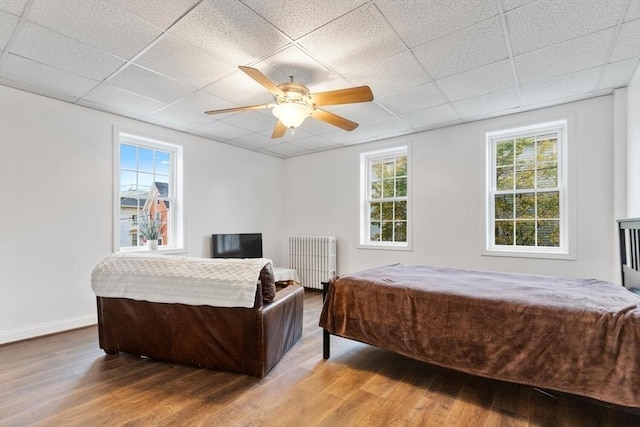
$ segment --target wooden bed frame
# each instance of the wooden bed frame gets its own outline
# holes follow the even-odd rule
[[[332,315],[331,305],[327,306],[335,296],[339,284],[345,283],[340,287],[346,292],[345,285],[355,286],[349,293],[352,293],[352,298],[357,298],[365,288],[360,288],[361,285],[356,285],[355,280],[360,280],[360,277],[364,277],[367,288],[367,298],[361,302],[353,301],[354,306],[345,313],[343,308],[339,308],[335,313],[339,319],[345,319],[345,316],[352,319],[358,312],[360,306],[369,308],[376,307],[379,311],[379,305],[372,305],[371,301],[371,297],[368,290],[378,289],[378,281],[381,286],[387,287],[389,285],[381,285],[385,279],[395,283],[401,283],[406,286],[414,287],[408,284],[411,282],[404,283],[403,276],[399,276],[400,280],[398,282],[398,277],[394,276],[395,270],[388,270],[394,266],[389,266],[350,275],[343,275],[334,288],[333,283],[339,278],[335,278],[327,282],[322,282],[323,288],[323,300],[325,300],[325,306],[321,318],[320,324],[323,329],[323,359],[330,359],[330,336],[333,334],[349,339],[353,339],[386,348],[387,345],[389,350],[398,352],[417,359],[432,363],[423,353],[409,353],[405,352],[403,347],[396,345],[395,341],[388,342],[376,338],[371,342],[367,342],[372,332],[371,328],[361,333],[354,331],[359,331],[361,327],[357,326],[352,326],[357,329],[350,329],[354,335],[349,332],[342,332],[336,333],[336,324],[326,323]],[[622,375],[621,379],[630,374],[633,378],[639,373],[640,366],[637,362],[633,362],[637,357],[638,352],[633,348],[638,348],[633,342],[633,337],[631,341],[627,340],[630,337],[637,336],[638,324],[637,325],[638,313],[638,307],[640,307],[633,295],[619,288],[615,284],[592,279],[572,279],[568,278],[564,279],[548,276],[538,276],[541,277],[548,277],[553,283],[563,283],[563,288],[566,286],[571,287],[578,283],[580,291],[584,285],[585,292],[594,285],[599,286],[588,292],[592,295],[599,295],[603,297],[597,298],[593,301],[608,300],[620,301],[622,308],[619,307],[612,312],[610,317],[618,319],[622,323],[622,317],[626,318],[625,322],[627,322],[626,331],[622,333],[625,337],[627,349],[631,348],[630,352],[626,353],[627,362],[623,362],[621,359],[616,362],[609,361],[604,366],[617,371],[617,375]],[[626,219],[617,221],[619,229],[620,243],[620,256],[622,279],[622,283],[624,287],[633,293],[640,295],[640,217],[633,219]],[[625,391],[626,395],[623,400],[617,400],[617,397],[610,400],[608,397],[603,398],[600,393],[590,394],[580,389],[580,392],[575,392],[570,388],[563,388],[564,384],[558,385],[559,388],[547,387],[551,389],[573,393],[628,407],[640,409],[640,403],[633,398],[629,399],[629,392],[632,396],[640,390],[640,381],[636,379],[625,385]],[[426,341],[444,338],[430,333],[423,335],[423,326],[416,326],[416,331],[420,336],[429,337]],[[500,379],[538,386],[545,388],[545,385],[540,386],[533,382],[527,382],[526,378],[521,381],[513,378],[506,378],[494,377]],[[433,277],[429,276],[429,272],[424,273],[428,276],[417,276],[419,282],[424,283],[429,280],[433,281]],[[451,270],[455,276],[448,276],[458,278],[457,274],[465,274],[465,270],[441,269],[442,270]],[[568,305],[569,316],[573,310],[580,311],[580,307],[574,308],[574,305]],[[375,329],[375,336],[385,336],[385,331]],[[555,293],[555,286],[551,286],[551,292],[552,298],[556,298]],[[422,300],[423,296],[415,293],[415,301]],[[462,291],[462,293],[455,294],[467,299],[466,291]],[[622,335],[616,336],[612,335],[610,338],[614,341],[622,337]],[[385,304],[386,299],[379,299],[377,304]],[[436,362],[436,363],[446,367],[448,362]],[[336,307],[344,307],[345,300],[341,300],[342,302]],[[427,353],[431,352],[430,347],[423,347]],[[406,294],[396,298],[401,300],[407,297]],[[395,291],[391,290],[387,295],[392,297]],[[609,307],[608,303],[602,306],[601,310],[608,310],[603,307]],[[561,299],[565,295],[560,292],[557,297]],[[513,347],[513,351],[518,352],[520,347]],[[415,333],[407,339],[416,339]],[[365,321],[370,323],[370,319],[363,318],[361,321]],[[424,307],[437,307],[440,305],[428,305]],[[429,295],[433,291],[427,290],[425,295]],[[599,371],[599,375],[606,375],[608,374]],[[467,270],[466,273],[480,273]],[[483,372],[478,375],[491,377],[491,375],[483,375]],[[576,371],[576,375],[582,375],[580,371]],[[367,279],[367,277],[374,277],[378,279]],[[350,328],[346,323],[343,327]],[[580,294],[578,299],[584,299]],[[394,306],[395,310],[402,309]],[[608,290],[604,293],[600,292],[602,290]],[[425,279],[419,279],[421,277],[425,277]],[[438,295],[438,291],[433,295]],[[628,366],[628,368],[623,368],[623,366]],[[397,326],[394,322],[393,327]],[[391,329],[395,332],[397,329]],[[615,354],[615,350],[611,353]],[[472,369],[470,373],[474,373]],[[384,279],[379,279],[384,276]],[[501,278],[497,277],[498,281]],[[522,293],[517,294],[522,296]],[[352,312],[352,315],[347,314]],[[445,274],[452,274],[447,272]],[[365,336],[367,338],[360,338]],[[592,342],[587,340],[585,342]],[[375,286],[376,288],[370,287]],[[430,267],[425,268],[430,269]],[[422,338],[417,339],[422,340]]]

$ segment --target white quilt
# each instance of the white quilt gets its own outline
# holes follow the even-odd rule
[[[206,305],[220,307],[244,307],[248,308],[253,307],[257,283],[261,269],[272,261],[266,258],[246,259],[213,259],[141,253],[117,253],[106,256],[92,271],[91,286],[97,296],[106,297],[125,298],[165,303],[179,303],[193,305]]]

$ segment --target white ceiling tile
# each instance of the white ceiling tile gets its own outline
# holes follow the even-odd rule
[[[22,83],[29,86],[33,87],[36,92],[42,94],[55,97],[55,94],[63,95],[67,98],[78,98],[82,96],[94,87],[99,82],[78,75],[69,73],[62,70],[11,54],[4,58],[5,62],[0,70],[0,77]]]
[[[315,152],[322,151],[335,148],[339,145],[326,139],[322,137],[316,136],[311,136],[313,137],[304,138],[296,141],[295,144],[300,146],[307,150]]]
[[[160,33],[159,29],[138,17],[102,0],[87,1],[83,0],[34,0],[29,16],[30,20],[67,36],[90,44],[118,56],[129,59],[155,39]]]
[[[126,117],[132,118],[138,120],[142,120],[142,116],[138,112],[134,112],[125,110],[112,106],[101,104],[86,100],[87,99],[83,98],[74,103],[78,105],[96,110],[102,111],[113,114]]]
[[[282,143],[279,139],[274,139],[269,136],[271,135],[265,135],[261,133],[253,133],[226,141],[227,143],[249,149],[253,150],[266,148],[266,147]]]
[[[311,91],[318,91],[318,86],[326,85],[328,81],[336,78],[335,74],[330,71],[308,55],[296,46],[290,46],[262,61],[268,64],[274,69],[280,71],[275,75],[269,74],[276,83],[280,83],[289,81],[289,76],[294,76],[294,81],[307,85]],[[261,63],[257,63],[255,67],[262,70]]]
[[[355,85],[368,85],[372,90],[375,98],[380,97],[393,93],[403,91],[409,88],[423,84],[431,80],[429,76],[410,51],[405,51],[378,62],[365,62],[366,66],[346,74],[345,77]]]
[[[272,145],[259,151],[267,153],[275,154],[284,158],[296,155],[304,154],[310,152],[305,148],[301,146],[292,143],[285,142],[280,144]]]
[[[453,101],[472,97],[516,86],[509,59],[496,63],[442,79],[436,82],[447,97]]]
[[[138,117],[144,116],[163,107],[165,104],[149,99],[110,85],[103,83],[90,91],[83,99],[87,101],[107,107],[126,112],[130,115]]]
[[[610,29],[604,30],[521,55],[514,58],[515,66],[520,84],[525,84],[537,80],[541,80],[597,66],[605,62],[611,42],[614,31],[611,27]]]
[[[378,121],[365,123],[361,125],[363,130],[373,135],[377,138],[382,138],[393,135],[396,135],[400,133],[406,133],[412,130],[412,127],[406,122],[396,117],[392,116]]]
[[[219,120],[212,123],[199,128],[198,131],[199,134],[208,136],[213,138],[217,140],[223,141],[240,137],[248,135],[252,133],[252,132],[246,129],[231,125]]]
[[[428,0],[377,0],[376,5],[410,48],[482,21],[497,15],[498,11],[494,0],[454,1]]]
[[[4,50],[19,20],[18,16],[6,12],[0,9],[0,50]]]
[[[539,81],[521,86],[521,96],[523,105],[539,104],[545,102],[574,96],[594,91],[601,71],[601,67],[597,67],[591,69],[565,75],[542,81]]]
[[[367,103],[359,103],[340,106],[336,106],[330,110],[331,112],[353,121],[360,123],[364,123],[382,120],[391,116],[391,114],[388,110],[373,102]]]
[[[599,90],[610,88],[619,88],[628,85],[630,80],[634,73],[638,65],[638,58],[631,58],[619,62],[611,63],[606,66],[599,85]]]
[[[197,6],[182,20],[173,27],[171,33],[197,46],[229,64],[238,65],[245,65],[262,58],[285,46],[290,41],[274,27],[242,3],[232,0],[205,0]]]
[[[195,87],[202,87],[234,71],[236,67],[225,63],[206,53],[192,45],[174,36],[168,35],[141,56],[135,63]]]
[[[238,113],[220,117],[223,122],[235,126],[247,129],[253,132],[261,132],[268,129],[272,131],[277,121],[274,115],[268,115],[253,111],[243,111]]]
[[[456,109],[462,118],[470,118],[480,116],[489,113],[513,109],[519,107],[518,91],[514,88],[508,89],[478,96],[473,98],[469,98],[459,101],[453,103],[454,108]]]
[[[169,1],[163,0],[107,0],[110,2],[138,16],[160,28],[165,30],[177,19],[193,6],[199,0],[173,0]]]
[[[509,11],[516,8],[521,7],[527,4],[538,0],[502,0],[502,3],[503,11]]]
[[[22,81],[12,80],[4,78],[0,75],[0,84],[8,87],[12,87],[23,91],[45,96],[65,102],[73,103],[77,101],[79,97],[70,95],[66,93],[57,92],[54,88],[44,87],[41,83],[38,87]]]
[[[448,101],[446,99],[432,81],[425,84],[411,88],[407,90],[382,97],[377,99],[378,102],[395,114],[400,114],[423,109],[442,104]]]
[[[367,131],[364,127],[359,127],[352,131],[346,131],[333,127],[334,130],[322,135],[322,137],[333,143],[337,145],[350,145],[364,142],[371,139],[373,137]]]
[[[508,53],[500,18],[495,18],[445,36],[424,44],[412,49],[418,59],[433,78],[440,78],[458,73],[508,58]]]
[[[316,2],[305,0],[273,0],[266,2],[263,0],[241,0],[248,6],[270,22],[279,28],[292,39],[296,39],[320,27],[363,4],[367,0],[339,0]]]
[[[273,96],[262,86],[255,81],[242,71],[238,70],[208,86],[203,90],[218,97],[234,103],[239,106],[263,104],[273,103]]]
[[[130,65],[112,78],[108,83],[112,85],[141,95],[161,102],[170,103],[179,99],[194,91],[193,87],[186,85],[154,72],[134,65]]]
[[[204,114],[197,114],[174,106],[170,106],[150,114],[144,118],[162,122],[172,126],[178,126],[185,129],[195,129],[200,128],[215,121],[216,120]]]
[[[215,96],[202,90],[199,90],[187,96],[174,104],[176,106],[185,110],[200,114],[204,113],[205,111],[232,108],[239,106],[221,98]],[[214,118],[221,118],[225,116],[214,116]]]
[[[0,9],[11,13],[17,16],[21,16],[25,6],[28,0],[0,0]]]
[[[513,54],[517,55],[607,28],[616,25],[622,9],[626,5],[627,0],[547,0],[535,2],[507,13],[506,18]]]
[[[125,64],[125,61],[109,54],[91,47],[86,44],[28,21],[24,24],[13,43],[12,52],[27,58],[96,80],[103,80]],[[41,40],[47,40],[46,44]]]
[[[622,25],[615,47],[611,55],[610,61],[613,62],[623,59],[640,56],[640,19],[628,22]]]
[[[629,3],[627,10],[625,15],[624,22],[626,22],[637,19],[640,19],[640,0],[630,0]]]
[[[378,61],[393,55],[405,49],[404,45],[395,32],[389,26],[373,4],[367,4],[335,20],[306,36],[299,41],[300,45],[325,64],[342,74]]]
[[[405,121],[415,129],[425,129],[438,124],[452,122],[458,120],[459,116],[449,104],[445,104],[439,106],[400,115],[400,118]]]

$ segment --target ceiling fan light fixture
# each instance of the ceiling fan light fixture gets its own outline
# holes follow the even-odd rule
[[[313,108],[305,104],[289,102],[276,105],[272,111],[274,116],[278,118],[286,127],[293,129],[301,125],[307,117],[311,115]]]

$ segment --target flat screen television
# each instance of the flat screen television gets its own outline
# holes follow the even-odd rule
[[[261,233],[237,233],[233,234],[212,234],[212,258],[262,258],[263,254],[262,247],[262,237]]]

